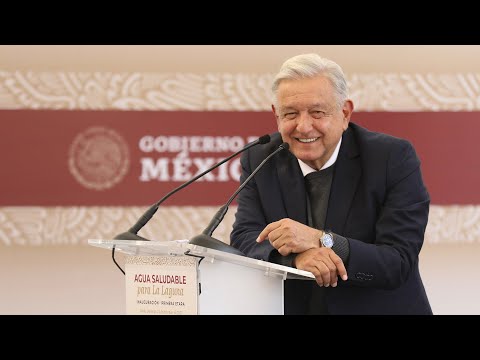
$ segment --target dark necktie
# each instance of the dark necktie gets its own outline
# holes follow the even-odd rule
[[[325,225],[325,221],[327,212],[331,183],[333,176],[333,165],[323,170],[314,172],[313,172],[305,176],[305,185],[308,199],[307,203],[309,208],[307,209],[308,219],[308,225],[315,228],[323,230]],[[312,282],[312,290],[308,308],[308,314],[312,314],[323,315],[328,314],[328,310],[325,297],[328,288],[319,287],[315,282]]]
[[[305,176],[305,185],[310,206],[309,217],[308,219],[309,225],[318,229],[324,229],[329,196],[333,172],[333,166],[331,166],[326,169],[319,171],[313,172]]]

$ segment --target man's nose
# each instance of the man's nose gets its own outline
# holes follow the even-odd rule
[[[300,113],[300,116],[298,117],[297,124],[297,131],[304,133],[306,133],[310,131],[313,127],[313,120],[309,114],[307,113]]]

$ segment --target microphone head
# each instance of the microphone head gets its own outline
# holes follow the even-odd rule
[[[285,142],[284,141],[281,145],[281,147],[285,150],[289,150],[289,144]]]
[[[142,237],[129,231],[122,233],[114,237],[114,240],[136,240],[145,241],[149,241],[151,240]]]
[[[208,248],[229,253],[242,256],[246,256],[243,252],[236,248],[232,246],[210,236],[202,233],[196,236],[189,240],[189,244],[202,246]]]
[[[271,140],[271,139],[270,135],[267,134],[262,136],[257,140],[258,142],[258,144],[265,144],[270,142]]]

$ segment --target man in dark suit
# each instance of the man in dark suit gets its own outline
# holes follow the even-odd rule
[[[353,103],[348,97],[346,81],[342,69],[334,62],[314,54],[303,54],[287,60],[275,78],[272,88],[275,98],[272,107],[279,130],[268,144],[251,148],[241,156],[242,172],[240,182],[244,181],[259,164],[283,142],[289,143],[290,151],[281,152],[269,161],[239,194],[238,207],[230,243],[250,257],[281,264],[312,272],[316,280],[285,280],[285,314],[433,314],[419,273],[418,258],[423,243],[428,217],[430,199],[422,179],[419,160],[412,145],[405,140],[367,130],[349,121],[353,111]]]

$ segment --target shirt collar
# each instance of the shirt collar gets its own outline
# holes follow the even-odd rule
[[[342,138],[341,137],[333,153],[329,159],[323,166],[320,170],[320,171],[325,169],[331,166],[336,162],[341,144],[342,140]],[[297,159],[299,163],[302,172],[304,176],[308,175],[310,173],[317,171],[317,170],[311,167],[301,160]]]

